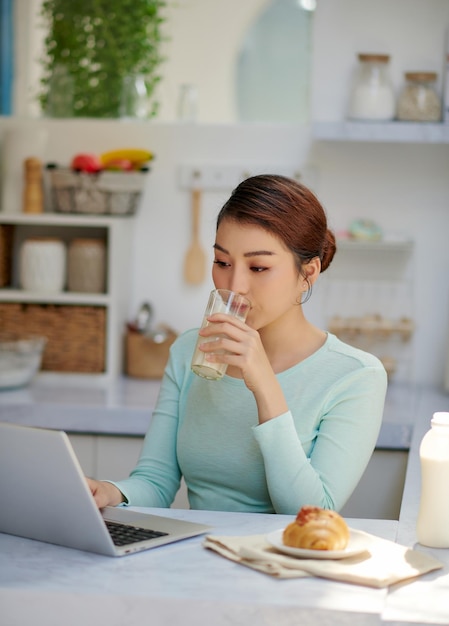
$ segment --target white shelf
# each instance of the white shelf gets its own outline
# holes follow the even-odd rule
[[[341,250],[368,251],[373,251],[384,252],[388,251],[397,252],[412,252],[414,245],[413,241],[404,239],[405,240],[391,240],[385,239],[377,241],[361,240],[341,238],[337,238],[337,248]]]
[[[424,123],[399,121],[385,122],[370,122],[342,121],[340,122],[314,122],[313,127],[313,135],[316,140],[337,141],[347,141],[399,143],[430,143],[449,144],[449,124],[437,123]]]
[[[11,288],[0,288],[0,302],[7,302],[34,303],[59,304],[66,304],[96,306],[110,306],[110,299],[109,295],[105,294],[77,293],[73,292],[47,293],[37,292],[31,292],[23,290]]]
[[[0,211],[0,224],[7,224],[46,225],[70,227],[84,227],[88,228],[97,227],[109,227],[118,222],[124,216],[104,216],[84,214],[69,214],[48,212],[39,214],[23,213],[8,213]]]

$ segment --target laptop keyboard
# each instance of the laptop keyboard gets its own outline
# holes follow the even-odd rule
[[[167,535],[168,533],[152,530],[115,522],[105,521],[107,528],[112,538],[113,542],[116,546],[122,546],[137,542],[158,538]]]

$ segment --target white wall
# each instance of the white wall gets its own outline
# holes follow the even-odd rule
[[[266,164],[275,169],[293,171],[306,162],[315,164],[317,174],[312,181],[328,212],[332,226],[343,229],[353,217],[373,217],[387,231],[403,231],[415,241],[415,318],[417,325],[417,380],[441,385],[448,347],[449,315],[449,283],[447,275],[449,264],[449,145],[382,144],[310,141],[310,128],[281,125],[202,125],[194,126],[153,122],[130,123],[88,120],[69,121],[53,120],[44,123],[49,129],[48,159],[65,163],[77,151],[101,151],[122,145],[147,146],[157,154],[139,213],[135,219],[135,243],[132,278],[133,286],[129,314],[134,315],[140,302],[148,299],[154,304],[158,319],[166,321],[180,331],[198,323],[211,282],[198,287],[188,287],[182,281],[182,265],[190,234],[189,193],[178,186],[178,166],[183,163],[230,165],[236,164],[253,173]],[[320,0],[315,18],[313,117],[323,120],[342,119],[351,65],[358,51],[390,51],[394,60],[394,74],[397,78],[405,69],[436,69],[442,58],[444,30],[449,24],[449,2],[445,0]],[[211,254],[215,215],[231,190],[205,191],[202,210],[202,241]],[[307,310],[314,319],[321,319],[319,290]],[[18,121],[2,119],[0,123],[0,134],[3,128]]]

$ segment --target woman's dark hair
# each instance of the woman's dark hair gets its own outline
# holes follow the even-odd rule
[[[321,261],[321,272],[325,271],[330,264],[336,251],[335,235],[328,229],[325,211],[316,197],[308,188],[294,180],[280,175],[258,175],[244,180],[235,188],[227,202],[223,206],[217,217],[217,230],[222,220],[232,220],[241,223],[258,225],[278,238],[294,255],[298,269],[301,273],[303,264],[309,262],[312,258],[319,257]]]

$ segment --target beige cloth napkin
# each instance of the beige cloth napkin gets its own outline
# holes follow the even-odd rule
[[[445,566],[427,553],[411,549],[364,532],[366,539],[366,549],[363,553],[339,560],[323,559],[302,559],[282,554],[269,544],[264,535],[238,536],[206,536],[203,545],[229,559],[267,574],[280,578],[294,578],[308,576],[314,576],[379,588],[386,587],[395,583],[416,577]]]

